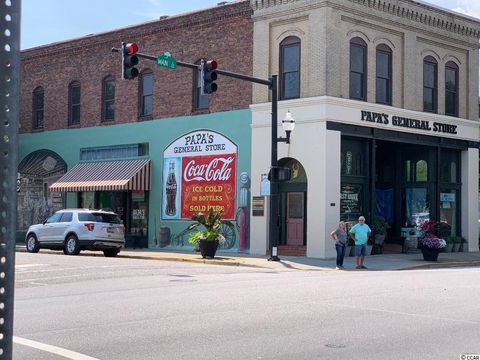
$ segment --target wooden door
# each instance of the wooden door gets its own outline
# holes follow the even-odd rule
[[[304,245],[304,201],[305,197],[303,192],[291,192],[287,194],[287,204],[286,233],[287,237],[286,241],[287,245]]]

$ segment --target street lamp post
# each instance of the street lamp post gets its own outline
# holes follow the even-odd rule
[[[278,137],[277,133],[278,119],[278,98],[277,75],[272,75],[271,79],[272,101],[271,132],[271,159],[270,182],[270,204],[269,239],[270,254],[269,261],[280,261],[278,254],[278,241],[280,221],[279,204],[279,193],[278,189],[279,181],[278,152],[277,148],[278,142],[290,143],[290,134],[293,130],[295,126],[295,122],[289,110],[287,113],[284,120],[282,122],[282,126],[286,133],[286,138]]]

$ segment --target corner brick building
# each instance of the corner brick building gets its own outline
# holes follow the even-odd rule
[[[155,61],[140,58],[137,68],[141,74],[136,79],[122,80],[121,54],[110,49],[121,47],[121,41],[137,43],[140,53],[157,56],[169,51],[177,61],[193,64],[203,59],[217,61],[219,68],[247,75],[252,75],[253,26],[249,1],[235,1],[199,11],[167,17],[137,25],[25,50],[21,54],[20,150],[18,206],[18,238],[23,238],[29,225],[41,221],[58,209],[66,207],[110,208],[120,214],[126,227],[127,247],[189,246],[186,235],[181,233],[191,213],[186,210],[212,206],[227,209],[234,219],[238,211],[237,179],[241,172],[250,172],[250,112],[248,108],[252,100],[252,88],[250,83],[222,76],[217,79],[218,92],[204,96],[200,91],[199,71],[179,66],[174,70],[158,67]],[[233,178],[228,180],[229,196],[216,196],[220,203],[199,202],[208,197],[188,198],[188,184],[182,181],[182,155],[191,162],[228,160]],[[171,166],[176,166],[176,214],[165,214],[165,182]],[[209,139],[211,146],[198,145],[192,153],[193,148],[179,142],[199,138]],[[164,154],[171,143],[188,152],[166,158]],[[235,250],[240,245],[236,232],[229,236],[226,248]],[[228,158],[222,151],[217,149],[229,149]],[[249,246],[244,236],[241,247]],[[204,188],[197,180],[196,189]]]

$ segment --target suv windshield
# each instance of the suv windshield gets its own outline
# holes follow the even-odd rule
[[[78,220],[81,221],[86,221],[97,222],[106,223],[119,224],[122,222],[117,214],[97,213],[99,212],[96,213],[78,213]]]

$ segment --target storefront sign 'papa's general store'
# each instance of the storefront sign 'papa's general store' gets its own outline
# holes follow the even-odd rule
[[[162,202],[162,218],[166,220],[171,219],[181,219],[190,220],[193,215],[199,212],[205,213],[211,208],[216,212],[223,212],[223,217],[229,219],[235,219],[236,181],[237,146],[221,134],[207,130],[199,130],[184,135],[178,138],[165,149],[164,154]]]

